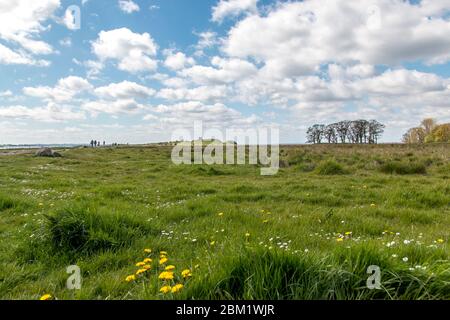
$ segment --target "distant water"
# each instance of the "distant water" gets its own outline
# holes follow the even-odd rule
[[[30,149],[49,148],[71,148],[83,146],[82,144],[28,144],[18,145],[9,144],[5,145],[0,145],[0,149]]]

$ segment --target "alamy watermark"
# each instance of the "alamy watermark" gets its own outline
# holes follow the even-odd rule
[[[268,127],[240,129],[233,128],[227,129],[224,132],[218,129],[211,129],[203,130],[203,125],[202,121],[195,121],[193,131],[186,129],[179,129],[173,132],[172,141],[178,141],[172,151],[172,160],[174,164],[204,164],[211,165],[215,164],[240,165],[250,164],[263,166],[260,171],[262,175],[277,175],[279,168],[279,132],[278,128]],[[202,138],[207,136],[209,140]]]
[[[67,266],[66,273],[70,275],[67,280],[66,282],[66,286],[68,290],[80,290],[81,288],[82,281],[81,272],[81,268],[76,265]]]

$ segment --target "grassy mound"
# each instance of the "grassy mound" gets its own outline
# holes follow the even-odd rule
[[[320,163],[315,170],[317,174],[324,175],[337,175],[346,174],[347,170],[340,164],[333,160],[329,160]]]
[[[427,170],[425,164],[421,163],[413,162],[408,163],[404,162],[396,161],[390,161],[385,163],[380,166],[380,171],[384,173],[393,174],[405,175],[410,174],[426,174]]]
[[[228,267],[230,271],[215,283],[205,281],[195,286],[188,292],[189,296],[199,299],[236,299],[275,300],[298,299],[304,300],[317,299],[330,299],[334,300],[347,299],[446,299],[450,298],[450,287],[447,280],[449,274],[449,270],[441,270],[431,277],[420,273],[413,275],[404,268],[393,263],[385,256],[380,255],[374,248],[366,247],[356,247],[350,252],[338,252],[332,256],[325,257],[313,255],[294,255],[285,253],[261,251],[249,252],[231,262]],[[367,280],[369,276],[366,272],[369,265],[378,265],[381,270],[381,289],[372,290],[367,287]]]
[[[26,261],[41,260],[46,256],[57,255],[65,256],[70,259],[75,259],[78,257],[106,251],[115,250],[129,246],[139,237],[158,234],[155,230],[140,220],[136,219],[131,215],[106,213],[92,208],[81,206],[77,206],[60,211],[54,215],[46,215],[46,222],[39,240],[38,238],[31,240],[21,254],[28,260]]]

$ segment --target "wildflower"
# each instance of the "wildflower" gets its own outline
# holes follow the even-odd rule
[[[165,294],[170,293],[172,289],[171,286],[163,286],[160,290],[160,292]]]
[[[348,235],[352,235],[352,232],[350,231],[346,232],[345,231],[345,235],[350,236]]]
[[[137,269],[136,275],[139,275],[146,272],[148,269],[143,268],[138,270]]]
[[[147,263],[143,262],[138,262],[137,264],[136,262],[136,267],[142,267]]]
[[[444,244],[444,239],[438,239],[437,242],[442,244],[443,242]]]
[[[245,237],[250,237],[250,233],[247,232],[245,235]]]
[[[162,280],[172,280],[174,279],[174,275],[173,272],[164,271],[159,275],[159,279]]]
[[[406,239],[402,242],[406,245],[410,244],[411,241],[410,240],[406,240]]]
[[[40,300],[44,301],[49,300],[51,300],[53,298],[52,295],[48,294],[46,294],[42,296],[41,295]]]
[[[397,258],[399,256],[396,254],[392,254],[393,259],[394,258]]]
[[[376,207],[376,204],[375,203],[371,203],[370,206],[372,207]]]
[[[408,260],[408,257],[404,257],[402,258],[403,262],[408,262],[409,258]]]
[[[175,266],[174,265],[170,265],[165,268],[166,271],[170,271],[175,269]]]
[[[152,269],[151,268],[151,265],[145,265],[144,264],[143,269],[148,270]]]
[[[212,246],[214,246],[216,242],[215,241],[211,241],[210,244]]]
[[[338,242],[342,242],[345,240],[342,238],[337,238],[336,241]]]
[[[165,251],[160,251],[160,255],[168,256],[167,255],[169,254]]]
[[[176,293],[180,291],[182,291],[180,290],[184,287],[183,284],[178,284],[174,286],[171,291],[173,292],[171,293]]]
[[[223,216],[223,214],[225,213],[222,212],[218,213],[218,216]]]
[[[142,261],[145,263],[151,263],[152,261],[152,259],[148,258],[147,258]]]
[[[162,257],[159,262],[160,265],[164,264],[169,260],[165,257]]]
[[[192,276],[192,274],[191,270],[187,269],[186,269],[181,272],[183,273],[181,273],[183,278],[187,278]]]
[[[192,242],[197,242],[197,239],[194,238],[193,240],[192,238]]]
[[[143,250],[145,251],[144,252],[148,254],[152,252],[152,250],[148,248],[147,248]]]
[[[130,282],[136,280],[136,279],[135,275],[130,275],[126,277],[125,280],[126,282]]]

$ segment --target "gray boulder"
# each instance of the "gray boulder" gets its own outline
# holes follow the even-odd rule
[[[57,153],[59,152],[54,152],[52,149],[48,148],[44,148],[39,150],[38,150],[35,155],[39,157],[61,157],[61,154]]]

